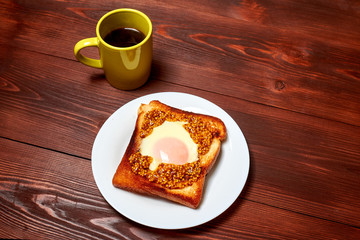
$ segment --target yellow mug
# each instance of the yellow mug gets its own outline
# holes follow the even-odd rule
[[[96,28],[96,37],[84,39],[80,41],[75,45],[74,50],[75,57],[82,63],[91,67],[103,69],[107,80],[115,88],[123,90],[131,90],[142,86],[147,80],[150,74],[152,59],[152,50],[153,46],[152,39],[152,24],[149,18],[143,13],[137,10],[124,8],[111,11],[104,15],[98,22]],[[141,42],[129,47],[117,47],[109,44],[104,40],[107,34],[119,28],[131,28],[136,29],[143,33],[145,37]],[[80,50],[86,47],[98,47],[99,51],[100,59],[92,59],[81,54]]]

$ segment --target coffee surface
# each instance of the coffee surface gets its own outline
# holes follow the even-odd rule
[[[105,42],[113,46],[118,47],[130,47],[135,45],[139,43],[145,39],[145,35],[140,31],[134,28],[118,28],[108,33],[104,39]]]

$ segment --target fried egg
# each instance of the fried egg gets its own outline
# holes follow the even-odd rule
[[[140,153],[144,156],[151,156],[153,160],[149,168],[152,171],[154,171],[160,163],[182,165],[186,163],[190,163],[198,160],[197,146],[183,126],[184,122],[172,122],[166,121],[161,125],[154,128],[151,134],[143,139],[140,148]]]

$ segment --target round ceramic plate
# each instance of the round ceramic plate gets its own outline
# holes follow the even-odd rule
[[[101,193],[108,203],[121,214],[134,221],[147,226],[164,229],[182,229],[197,226],[213,219],[222,213],[237,199],[245,184],[249,169],[249,153],[246,141],[242,132],[234,120],[222,109],[208,100],[190,94],[170,92],[162,92],[148,95],[138,98],[124,105],[112,114],[102,126],[95,140],[92,151],[92,169],[96,183]],[[152,100],[158,100],[170,106],[189,111],[215,116],[223,121],[227,129],[227,139],[223,142],[219,156],[214,166],[206,178],[202,199],[198,209],[193,209],[162,199],[132,193],[116,188],[112,184],[112,178],[124,154],[134,129],[137,116],[137,110],[141,103],[147,104]]]

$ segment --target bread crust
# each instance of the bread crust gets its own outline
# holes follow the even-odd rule
[[[211,169],[216,161],[220,151],[221,143],[226,137],[226,128],[223,122],[218,118],[206,115],[189,112],[174,108],[153,99],[149,104],[141,104],[138,110],[138,115],[133,133],[124,155],[113,177],[112,183],[116,187],[132,192],[160,197],[182,204],[191,208],[196,208],[199,206],[202,196],[205,179],[206,175]],[[131,155],[139,150],[143,138],[140,137],[140,133],[141,127],[144,121],[144,115],[151,110],[160,110],[166,112],[170,112],[178,114],[188,114],[201,118],[202,121],[208,123],[211,127],[214,135],[209,151],[204,155],[199,156],[200,165],[202,170],[199,178],[192,185],[177,189],[176,187],[171,189],[157,183],[149,181],[146,177],[133,173],[131,169],[131,164],[129,160]]]

